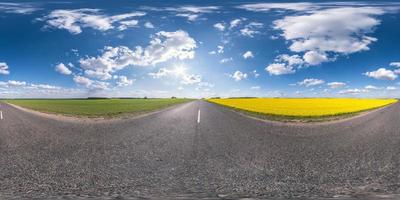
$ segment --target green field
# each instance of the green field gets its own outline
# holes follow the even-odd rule
[[[26,108],[42,112],[60,114],[70,116],[95,118],[100,117],[112,117],[130,114],[138,114],[156,110],[168,107],[174,105],[191,101],[190,99],[99,99],[89,100],[83,99],[53,100],[25,100],[20,99],[16,100],[4,100],[5,102]]]

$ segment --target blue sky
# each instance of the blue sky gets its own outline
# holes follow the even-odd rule
[[[119,97],[214,97],[254,96],[265,97],[400,97],[400,2],[335,2],[319,1],[315,2],[249,1],[232,2],[194,1],[161,2],[137,1],[96,1],[22,2],[17,3],[0,2],[0,98],[63,98],[96,96]]]

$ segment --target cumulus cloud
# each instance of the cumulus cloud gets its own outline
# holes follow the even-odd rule
[[[95,81],[87,78],[83,76],[76,75],[75,77],[74,75],[73,81],[79,85],[85,86],[87,88],[93,90],[103,90],[108,89],[109,83],[100,81]]]
[[[182,76],[182,79],[181,83],[185,85],[191,85],[196,83],[200,83],[201,81],[201,77],[200,75],[190,74],[186,74]]]
[[[298,82],[298,85],[305,86],[307,87],[314,86],[322,84],[326,83],[325,82],[324,80],[318,79],[309,78],[307,79],[302,80],[304,81]]]
[[[394,80],[396,79],[398,75],[397,75],[391,70],[390,70],[383,68],[379,68],[378,70],[364,73],[364,75],[365,75],[372,78],[380,80]]]
[[[327,83],[327,84],[330,88],[335,89],[340,88],[346,86],[346,83],[342,82],[329,82],[331,83]]]
[[[230,76],[236,81],[240,81],[247,78],[248,75],[247,74],[240,71],[236,71],[231,75]]]
[[[93,81],[85,77],[81,76],[74,76],[73,81],[78,84],[81,85],[85,85],[83,86],[89,87],[93,82]]]
[[[102,80],[106,80],[111,79],[112,75],[111,74],[130,65],[145,66],[154,65],[158,63],[164,62],[174,58],[181,60],[194,58],[194,50],[196,47],[196,41],[192,38],[185,31],[180,30],[173,32],[167,32],[163,31],[156,33],[150,42],[150,45],[144,48],[138,45],[134,51],[125,46],[113,47],[105,47],[101,56],[82,58],[79,62],[86,75],[92,78],[96,78]]]
[[[42,18],[39,18],[39,20],[46,21],[47,25],[45,26],[60,29],[64,29],[68,31],[72,34],[78,34],[82,32],[82,28],[90,28],[101,31],[105,31],[116,28],[123,30],[127,28],[137,26],[138,21],[132,18],[141,17],[147,14],[144,12],[134,12],[116,15],[109,16],[101,13],[99,9],[91,9],[83,8],[85,9],[61,10],[54,10],[48,15]]]
[[[282,19],[274,21],[274,29],[283,31],[282,35],[286,40],[291,42],[289,49],[294,52],[305,52],[304,60],[311,65],[315,65],[329,60],[327,53],[348,54],[368,50],[371,43],[378,39],[365,35],[373,31],[374,27],[380,24],[380,21],[373,16],[384,14],[384,10],[379,7],[336,7],[319,10],[315,10],[306,15],[287,16]]]
[[[151,29],[155,28],[153,24],[150,22],[145,22],[144,27]]]
[[[224,23],[217,23],[213,25],[213,27],[220,31],[224,31],[225,29],[226,28]]]
[[[324,53],[319,52],[315,51],[309,51],[304,54],[303,58],[305,62],[311,65],[318,65],[329,60],[326,54]]]
[[[6,63],[2,62],[0,62],[0,74],[4,75],[8,75],[10,73],[9,68],[9,67]]]
[[[290,66],[303,65],[304,63],[303,59],[298,55],[294,55],[290,56],[287,54],[283,54],[276,57],[275,61],[280,62],[285,62]]]
[[[292,66],[288,65],[287,65],[284,63],[274,63],[269,65],[264,69],[269,72],[270,75],[276,75],[291,74],[295,72],[295,71]]]
[[[118,81],[115,83],[119,86],[128,86],[132,85],[134,80],[130,79],[129,79],[125,76],[119,76],[117,77]]]
[[[68,75],[72,74],[72,71],[66,66],[62,63],[60,63],[56,65],[55,69],[58,73],[66,75]]]
[[[281,54],[282,55],[278,55],[275,59],[275,63],[270,64],[266,69],[271,75],[276,75],[291,74],[295,72],[296,71],[295,69],[296,65],[298,67],[302,66],[305,62],[304,61],[299,55],[295,55]]]
[[[235,19],[231,21],[230,24],[229,28],[231,29],[238,26],[242,21],[242,19]]]
[[[254,56],[252,52],[251,51],[247,51],[242,55],[244,59],[247,59],[255,57]]]
[[[259,34],[260,32],[257,30],[263,27],[263,24],[258,22],[252,22],[248,24],[247,24],[244,28],[240,30],[241,35],[246,36],[251,38],[254,37],[255,34]]]
[[[154,72],[148,73],[148,75],[155,79],[171,76],[179,79],[181,84],[188,85],[198,84],[202,86],[206,86],[201,84],[203,84],[201,75],[193,74],[188,73],[186,68],[182,66],[178,66],[173,69],[161,68],[156,72]]]

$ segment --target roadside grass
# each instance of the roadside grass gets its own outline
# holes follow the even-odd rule
[[[383,107],[397,102],[397,99],[352,99],[330,98],[305,98],[301,99],[291,98],[235,98],[231,99],[208,99],[209,102],[224,106],[233,109],[238,112],[254,117],[268,120],[288,122],[320,122],[336,120],[351,117],[359,114],[365,112]]]
[[[4,100],[5,102],[33,110],[46,113],[55,114],[59,114],[67,116],[77,117],[100,118],[108,118],[126,115],[131,115],[140,114],[161,109],[182,103],[192,101],[192,99],[50,99],[14,99],[12,100]]]

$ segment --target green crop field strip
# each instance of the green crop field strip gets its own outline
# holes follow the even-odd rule
[[[60,114],[69,116],[86,117],[94,118],[99,117],[113,117],[128,114],[135,114],[148,112],[168,107],[174,105],[191,101],[190,99],[95,99],[91,100],[81,99],[73,99],[63,100],[59,99],[55,100],[27,100],[20,99],[16,100],[5,100],[5,102],[33,110],[48,113]]]

